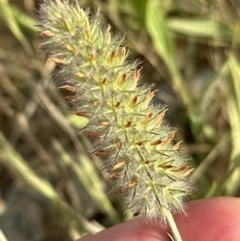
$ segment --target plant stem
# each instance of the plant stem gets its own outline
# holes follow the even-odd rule
[[[166,215],[167,219],[166,219],[168,223],[170,229],[171,229],[174,240],[175,241],[183,241],[180,235],[179,231],[175,222],[173,218],[172,213],[168,210],[166,210]]]

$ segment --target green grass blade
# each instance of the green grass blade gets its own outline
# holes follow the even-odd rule
[[[102,182],[99,178],[96,172],[96,169],[87,157],[86,155],[82,154],[80,155],[79,160],[80,158],[79,163],[75,162],[74,161],[69,154],[68,154],[57,140],[56,141],[55,139],[53,144],[55,148],[61,156],[61,157],[66,165],[70,167],[75,173],[78,178],[83,185],[87,192],[91,197],[97,204],[101,210],[102,210],[110,217],[116,222],[120,221],[118,216],[110,201],[110,200],[106,194],[103,187]]]
[[[181,18],[169,18],[167,22],[167,26],[173,31],[182,34],[189,36],[196,37],[206,37],[216,39],[214,38],[228,39],[232,39],[233,35],[233,31],[232,30],[228,25],[223,25],[225,24],[209,19],[200,19],[196,18],[196,19],[191,18],[187,19]]]
[[[60,197],[53,188],[48,181],[44,180],[37,176],[27,163],[21,156],[9,143],[5,138],[3,134],[0,131],[0,162],[9,170],[16,176],[20,177],[23,180],[31,187],[38,192],[48,199],[55,208],[59,210],[65,220],[67,225],[72,225],[78,232],[83,234],[87,232],[88,233],[94,233],[96,230],[92,228],[92,225],[85,219],[81,215],[74,212],[68,204],[64,201]]]
[[[11,31],[15,37],[22,45],[28,55],[32,57],[35,55],[33,49],[31,45],[24,34],[23,33],[20,27],[19,22],[23,24],[25,21],[24,27],[28,26],[28,30],[30,28],[29,26],[35,21],[31,20],[31,18],[26,16],[26,15],[10,5],[7,0],[0,0],[0,18],[8,27]],[[18,19],[20,20],[18,22],[17,18]],[[26,19],[27,21],[25,22]]]
[[[153,40],[153,44],[156,50],[159,55],[164,61],[171,75],[172,79],[173,86],[175,90],[179,95],[181,97],[182,101],[187,108],[189,116],[193,120],[195,119],[194,114],[192,110],[192,104],[193,104],[186,85],[183,80],[178,68],[176,61],[175,50],[175,46],[171,34],[167,25],[167,21],[165,17],[160,4],[158,0],[152,0],[148,2],[146,12],[146,27],[148,32]]]
[[[234,56],[231,56],[229,62],[229,69],[232,79],[230,83],[229,93],[227,101],[228,101],[229,118],[231,129],[232,149],[229,176],[225,184],[225,190],[227,195],[232,195],[236,194],[237,190],[239,189],[240,177],[240,150],[239,146],[240,134],[240,81],[240,64]]]

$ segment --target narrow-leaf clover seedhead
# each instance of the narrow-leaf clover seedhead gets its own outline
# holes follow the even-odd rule
[[[76,115],[88,118],[89,124],[81,131],[94,141],[95,147],[93,154],[104,158],[105,168],[109,171],[114,193],[124,195],[126,202],[126,210],[130,210],[135,215],[144,215],[148,221],[160,216],[165,221],[169,223],[176,240],[181,240],[172,217],[173,212],[183,211],[183,202],[185,198],[191,191],[191,186],[187,178],[191,171],[184,153],[180,148],[180,142],[174,144],[174,138],[176,130],[162,123],[166,110],[163,106],[153,106],[152,99],[155,93],[148,86],[139,84],[141,68],[138,67],[138,61],[132,62],[126,60],[129,54],[123,43],[123,36],[111,36],[110,27],[104,29],[99,22],[99,13],[95,16],[90,15],[89,10],[80,7],[77,1],[44,0],[41,6],[39,24],[42,30],[41,35],[43,39],[42,47],[49,59],[55,62],[58,67],[53,77],[61,91],[65,92],[65,98],[68,103],[69,110]]]

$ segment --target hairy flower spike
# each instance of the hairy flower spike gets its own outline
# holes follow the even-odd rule
[[[53,77],[69,104],[69,109],[73,114],[89,118],[89,123],[83,130],[86,136],[94,139],[96,148],[91,154],[102,157],[106,162],[105,167],[109,171],[114,193],[124,195],[126,199],[126,209],[131,211],[135,215],[144,215],[148,220],[160,216],[170,224],[176,240],[180,240],[170,212],[183,211],[182,205],[185,197],[192,190],[187,177],[192,171],[187,164],[187,160],[180,148],[180,142],[174,145],[173,141],[175,134],[175,130],[163,124],[163,120],[166,109],[153,106],[152,100],[156,91],[151,91],[149,87],[138,85],[141,69],[137,69],[139,63],[126,61],[128,54],[125,48],[122,44],[123,38],[113,37],[110,33],[110,28],[101,28],[99,21],[99,15],[89,17],[89,11],[81,8],[76,0],[43,0],[40,11],[41,15],[39,21],[42,31],[40,35],[43,39],[42,48],[51,60],[60,66]]]

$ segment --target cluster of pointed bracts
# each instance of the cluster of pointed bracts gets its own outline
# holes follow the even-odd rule
[[[76,2],[73,7],[69,2],[55,0],[54,3],[45,3],[42,9],[45,15],[40,23],[43,30],[41,34],[43,38],[43,48],[51,61],[55,62],[58,67],[56,71],[60,71],[54,78],[58,84],[58,86],[69,106],[70,111],[75,115],[88,118],[90,123],[81,131],[88,137],[94,140],[95,149],[93,155],[104,158],[106,168],[110,173],[110,178],[114,185],[113,192],[117,194],[126,194],[127,208],[136,214],[141,212],[148,217],[156,217],[159,213],[165,218],[163,209],[176,210],[181,209],[181,203],[183,199],[190,191],[187,177],[192,170],[188,165],[187,161],[179,147],[181,142],[173,144],[176,130],[164,125],[163,120],[166,112],[164,108],[153,106],[152,101],[156,91],[150,91],[150,87],[138,85],[141,69],[137,68],[137,62],[127,62],[128,53],[125,46],[122,46],[122,38],[112,37],[110,33],[110,28],[102,30],[97,17],[90,20],[88,18],[88,12],[84,12]],[[70,17],[66,14],[75,15]]]

